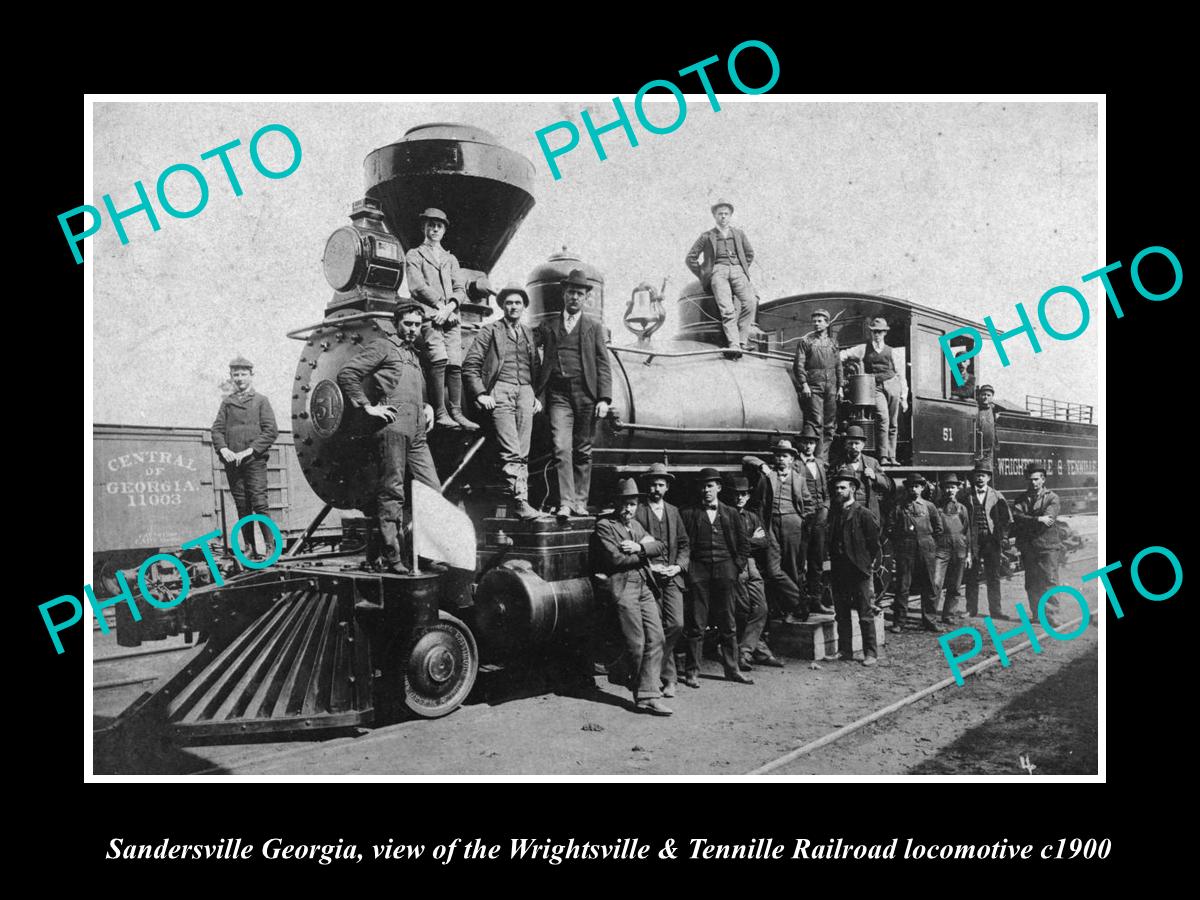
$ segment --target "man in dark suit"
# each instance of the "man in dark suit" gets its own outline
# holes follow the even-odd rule
[[[720,201],[710,208],[717,225],[697,238],[684,260],[689,269],[701,282],[705,290],[710,290],[718,308],[728,349],[726,355],[731,358],[739,358],[743,349],[749,349],[749,329],[754,320],[757,302],[755,291],[750,279],[749,268],[754,259],[754,251],[743,231],[728,225],[734,211],[732,203]]]
[[[690,560],[687,579],[692,597],[691,618],[689,622],[685,684],[693,688],[700,688],[699,674],[703,653],[704,637],[710,618],[714,620],[718,629],[722,662],[727,680],[750,685],[754,681],[740,672],[735,619],[735,581],[746,567],[750,551],[749,540],[737,511],[718,501],[722,483],[720,472],[706,467],[698,474],[702,490],[702,504],[682,510],[681,516],[690,544]]]
[[[800,454],[795,465],[796,470],[805,478],[808,490],[813,499],[813,512],[804,524],[801,555],[806,567],[808,610],[831,616],[835,611],[825,605],[823,590],[823,574],[826,551],[827,524],[830,508],[830,492],[826,464],[816,454],[816,448],[820,441],[820,435],[816,423],[806,422],[799,443]]]
[[[762,516],[768,535],[766,581],[775,590],[787,624],[799,624],[808,618],[808,605],[800,585],[804,580],[803,538],[804,520],[813,514],[815,507],[804,476],[793,467],[798,453],[791,442],[785,439],[779,441],[772,449],[774,456],[774,468],[764,467],[747,507]]]
[[[1061,509],[1061,502],[1056,493],[1046,488],[1046,468],[1038,463],[1031,463],[1026,467],[1027,490],[1012,506],[1013,526],[1025,576],[1025,586],[1030,617],[1037,617],[1040,599],[1046,591],[1061,584],[1059,577],[1059,566],[1062,554],[1062,540],[1057,524]],[[1052,624],[1058,624],[1065,618],[1060,607],[1060,595],[1056,593],[1046,603],[1046,618]]]
[[[853,471],[843,468],[833,478],[834,497],[829,522],[829,543],[832,579],[838,635],[839,658],[844,661],[852,661],[853,651],[850,617],[851,608],[857,611],[863,648],[863,666],[877,665],[877,645],[874,622],[873,568],[881,553],[879,521],[872,512],[855,499],[859,480]]]
[[[937,543],[944,530],[940,513],[936,507],[922,496],[927,481],[921,474],[915,474],[906,480],[904,501],[896,506],[890,514],[886,531],[892,546],[896,578],[894,584],[893,623],[890,630],[898,634],[903,630],[907,614],[907,604],[910,588],[915,581],[921,592],[921,628],[938,633],[943,630],[935,620],[936,608],[935,592],[937,559]]]
[[[611,371],[607,353],[605,328],[599,320],[582,312],[584,300],[593,287],[583,271],[576,268],[563,281],[563,313],[541,324],[539,331],[540,341],[544,347],[540,380],[536,394],[545,396],[556,460],[560,503],[558,517],[587,516],[591,475],[591,455],[595,421],[607,416],[611,403]]]
[[[684,629],[684,574],[690,565],[690,545],[678,509],[664,499],[674,480],[665,463],[654,463],[645,477],[647,492],[644,502],[639,504],[635,516],[636,520],[652,538],[664,545],[666,551],[650,565],[659,591],[659,606],[664,636],[662,668],[662,693],[665,698],[674,698],[678,679],[675,660],[675,647]]]
[[[762,574],[768,541],[766,530],[759,515],[746,508],[751,493],[748,478],[739,475],[733,478],[736,507],[749,540],[751,553],[747,561],[747,567],[734,585],[737,600],[735,617],[739,631],[739,666],[742,671],[750,671],[755,664],[771,667],[783,667],[783,663],[773,655],[765,639],[769,611]]]
[[[481,328],[463,363],[463,374],[468,391],[480,409],[491,411],[499,457],[510,495],[516,503],[515,514],[522,519],[537,519],[541,514],[529,505],[527,464],[531,440],[533,416],[542,409],[534,390],[540,375],[535,335],[521,320],[529,302],[528,296],[521,284],[509,284],[497,295],[497,302],[504,314],[502,318]]]
[[[616,669],[629,673],[637,711],[668,717],[674,712],[662,703],[661,681],[663,648],[663,632],[658,603],[654,594],[654,580],[649,561],[663,556],[664,545],[651,537],[635,519],[640,496],[634,479],[623,479],[619,484],[614,513],[597,521],[595,528],[596,548],[594,563],[598,572],[607,575],[626,649]]]
[[[978,616],[979,586],[981,580],[986,580],[989,616],[994,619],[1004,620],[1010,618],[1002,612],[1001,595],[1002,548],[1012,523],[1011,511],[1005,498],[989,485],[993,470],[984,462],[978,462],[972,474],[973,486],[967,489],[962,499],[969,515],[968,540],[968,554],[970,559],[966,568],[966,602],[968,615]]]
[[[277,425],[269,400],[253,389],[253,365],[246,357],[239,356],[231,361],[229,369],[234,391],[223,399],[211,429],[213,446],[224,462],[227,480],[240,518],[254,513],[269,516],[268,473],[269,452],[278,435]],[[263,521],[258,521],[264,541],[265,559],[274,557],[276,548],[273,534]],[[254,550],[254,530],[251,526],[248,542],[252,556],[259,556]]]

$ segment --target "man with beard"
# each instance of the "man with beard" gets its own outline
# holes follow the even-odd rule
[[[663,633],[662,684],[662,697],[669,698],[675,697],[677,680],[675,648],[684,628],[684,574],[689,567],[690,555],[689,541],[677,508],[664,500],[675,478],[663,463],[654,463],[646,475],[647,494],[644,502],[639,505],[635,514],[636,520],[654,540],[663,544],[665,551],[650,566],[659,591],[658,600]]]
[[[865,436],[860,426],[849,426],[843,437],[843,468],[849,468],[854,474],[857,481],[856,501],[865,505],[882,523],[881,502],[889,498],[894,489],[894,481],[882,471],[878,461],[862,452],[865,445]]]
[[[960,482],[952,472],[942,478],[943,499],[940,510],[944,532],[938,544],[935,578],[935,591],[944,591],[940,623],[949,625],[957,607],[959,590],[964,568],[970,567],[969,535],[971,520],[968,508],[957,500],[957,492]]]
[[[969,560],[966,570],[966,602],[968,616],[978,616],[979,585],[981,580],[986,580],[989,615],[992,619],[1006,620],[1010,618],[1002,612],[1000,583],[1003,545],[1012,523],[1010,508],[1005,498],[990,486],[991,469],[985,462],[978,462],[972,473],[973,486],[966,491],[963,499],[969,516],[968,541]]]
[[[740,672],[736,633],[734,585],[741,572],[746,569],[750,550],[749,541],[738,512],[718,500],[722,484],[720,472],[706,467],[698,474],[702,492],[702,504],[682,510],[681,515],[690,545],[688,580],[692,601],[687,633],[687,657],[684,684],[692,688],[700,688],[699,674],[703,655],[704,638],[710,617],[718,628],[721,657],[726,679],[743,684],[753,684],[753,680]]]
[[[775,590],[787,624],[800,624],[807,620],[809,612],[805,595],[800,586],[804,579],[805,564],[802,552],[805,519],[813,514],[815,507],[806,483],[806,477],[794,468],[797,452],[790,441],[781,438],[773,448],[774,464],[769,470],[765,467],[747,507],[762,516],[767,527],[768,536],[766,580]]]
[[[739,577],[735,585],[737,604],[736,618],[739,631],[739,666],[742,671],[750,671],[755,664],[771,667],[782,667],[783,663],[772,654],[766,642],[764,634],[768,617],[768,605],[760,565],[765,556],[767,541],[766,531],[758,515],[746,508],[750,495],[749,480],[744,476],[735,476],[733,480],[736,508],[749,539],[751,552],[747,562],[747,568]]]
[[[808,609],[827,615],[834,615],[834,610],[824,604],[823,574],[826,551],[827,523],[830,507],[830,494],[826,464],[814,454],[815,448],[819,440],[817,429],[811,422],[806,422],[803,435],[799,439],[800,454],[795,467],[806,480],[807,488],[814,501],[814,511],[805,523],[801,554],[807,568],[807,583]]]
[[[1039,600],[1049,588],[1059,586],[1059,566],[1062,550],[1062,544],[1057,522],[1061,507],[1059,496],[1046,488],[1046,470],[1041,464],[1031,463],[1026,468],[1027,492],[1013,504],[1012,511],[1015,535],[1024,571],[1029,614],[1031,618],[1037,616]],[[1052,625],[1061,622],[1060,596],[1056,593],[1046,603],[1046,618]]]
[[[856,499],[858,479],[852,470],[843,468],[833,478],[834,497],[829,522],[829,540],[832,583],[836,613],[839,657],[843,662],[852,660],[853,652],[850,613],[852,609],[857,612],[863,648],[863,666],[877,665],[877,644],[874,621],[873,569],[880,554],[880,529],[878,519]]]
[[[827,466],[829,459],[829,450],[836,430],[838,402],[843,398],[843,372],[837,344],[828,333],[830,318],[828,310],[819,307],[811,313],[813,332],[799,340],[793,362],[793,372],[800,394],[806,429],[810,424],[816,430],[818,446],[814,451]]]
[[[634,479],[622,479],[619,483],[613,514],[598,520],[595,527],[597,551],[595,562],[597,570],[608,577],[626,650],[617,666],[619,672],[628,673],[637,711],[658,716],[670,716],[674,712],[662,702],[661,678],[663,662],[663,629],[649,561],[662,557],[664,545],[651,537],[635,518],[640,496]]]
[[[921,592],[921,628],[938,633],[943,630],[933,617],[936,613],[935,588],[937,541],[944,531],[939,510],[921,495],[927,482],[923,476],[917,474],[907,479],[905,487],[906,497],[891,513],[887,530],[891,543],[896,572],[894,586],[893,623],[890,630],[896,633],[902,632],[905,624],[909,591],[915,577]]]
[[[397,334],[386,334],[370,342],[338,372],[337,381],[350,405],[362,409],[377,427],[373,439],[377,463],[376,510],[383,547],[384,570],[396,574],[408,574],[402,551],[405,470],[410,468],[414,477],[437,491],[440,487],[437,474],[425,437],[426,429],[433,421],[433,410],[424,400],[424,382],[420,362],[413,343],[421,332],[423,313],[419,304],[409,303],[398,306],[394,318]]]

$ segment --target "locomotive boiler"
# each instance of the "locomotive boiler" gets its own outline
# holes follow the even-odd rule
[[[584,662],[604,584],[592,577],[589,552],[594,517],[522,521],[513,516],[501,492],[486,428],[476,436],[436,428],[429,436],[444,499],[466,511],[475,527],[475,568],[468,570],[421,562],[411,576],[382,573],[374,563],[372,423],[345,400],[335,376],[366,341],[392,330],[391,315],[403,292],[404,253],[421,241],[416,215],[427,206],[445,210],[452,224],[445,243],[462,265],[469,301],[461,307],[465,343],[490,313],[488,274],[534,205],[532,164],[478,128],[433,123],[411,129],[403,138],[365,157],[365,195],[326,243],[322,267],[333,291],[320,321],[289,333],[302,344],[290,404],[296,456],[307,480],[326,506],[306,534],[332,509],[343,510],[344,541],[336,551],[312,551],[302,535],[269,570],[239,574],[189,595],[189,618],[203,640],[181,669],[138,699],[103,737],[116,741],[150,727],[179,743],[376,724],[407,714],[434,718],[455,710],[471,692],[482,663],[497,665],[556,649]],[[924,334],[966,321],[892,299],[856,293],[783,298],[761,304],[753,349],[736,361],[724,358],[716,303],[693,281],[675,302],[676,337],[658,338],[668,314],[662,292],[647,284],[633,289],[622,318],[630,335],[611,335],[612,413],[597,426],[591,511],[600,514],[617,478],[665,461],[678,476],[672,500],[679,505],[692,499],[694,473],[705,467],[749,473],[774,438],[798,433],[802,415],[790,371],[794,342],[807,331],[808,307],[815,302],[834,310],[834,335],[849,350],[869,315],[886,315],[904,343],[900,357],[914,376],[912,408],[902,422],[899,479],[906,471],[967,470],[977,450],[968,395],[950,393],[944,362],[933,360]],[[527,321],[533,324],[561,310],[560,278],[582,268],[594,286],[588,301],[599,316],[610,302],[602,274],[565,248],[529,273]],[[1095,456],[1094,425],[1012,414],[1000,436],[1058,433],[1072,472],[1085,473]],[[537,417],[530,463],[530,502],[552,509],[555,479],[545,416]],[[850,393],[840,413],[841,423],[869,421],[870,398]],[[1080,504],[1095,496],[1095,481],[1057,484],[1051,474],[1051,487],[1078,487]]]

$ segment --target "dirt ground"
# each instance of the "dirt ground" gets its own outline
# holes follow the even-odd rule
[[[755,669],[753,687],[734,684],[720,677],[720,663],[709,661],[699,691],[680,686],[670,719],[634,714],[628,692],[597,676],[597,694],[558,692],[538,676],[484,675],[468,703],[442,720],[405,722],[330,740],[183,748],[153,768],[166,772],[261,775],[308,774],[336,775],[625,776],[664,775],[714,776],[746,774],[799,746],[949,676],[949,668],[934,635],[916,632],[888,636],[878,667],[836,662],[809,663],[792,656],[785,630],[774,635],[771,646],[788,663],[784,669]],[[1073,642],[1045,641],[1041,655],[1025,650],[1005,669],[997,666],[910,706],[842,740],[775,770],[772,775],[1023,773],[1019,758],[1026,755],[1036,774],[1096,772],[1097,657],[1098,631],[1094,625]],[[116,680],[176,666],[182,654],[165,654],[139,662],[107,664],[96,680]],[[135,685],[95,694],[96,725],[105,724],[147,687]],[[1063,583],[1078,583],[1079,575],[1097,567],[1092,543],[1063,567]],[[1019,576],[1003,583],[1004,610],[1024,597]]]

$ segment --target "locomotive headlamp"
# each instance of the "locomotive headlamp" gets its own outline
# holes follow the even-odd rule
[[[337,229],[328,239],[323,256],[323,269],[328,282],[337,292],[344,293],[360,288],[369,290],[395,291],[402,281],[404,260],[399,240],[389,232],[378,204],[375,200],[368,198],[354,203],[350,217],[352,224]]]

